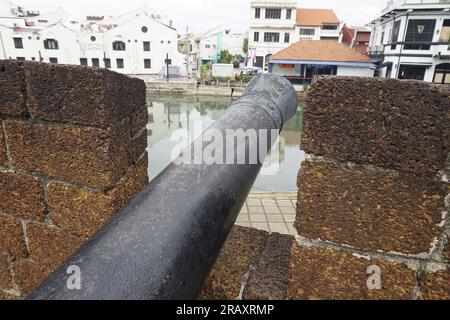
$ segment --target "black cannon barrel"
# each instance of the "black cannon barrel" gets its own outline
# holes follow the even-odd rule
[[[73,256],[27,298],[34,300],[101,300],[132,299],[137,300],[196,299],[205,279],[220,251],[262,167],[265,154],[255,163],[207,164],[203,162],[196,164],[173,162]],[[245,93],[207,131],[226,133],[231,129],[281,131],[283,124],[295,114],[298,104],[295,90],[285,78],[273,75],[261,75],[251,81]],[[223,151],[237,159],[244,151],[249,160],[249,151],[253,146],[249,139],[237,140],[233,147],[224,146]],[[74,265],[80,272],[80,287],[68,286]],[[193,143],[200,141],[202,151],[216,144],[217,139],[209,144],[200,138]],[[188,150],[194,150],[192,145],[183,155],[189,154]],[[258,143],[265,139],[258,136]]]

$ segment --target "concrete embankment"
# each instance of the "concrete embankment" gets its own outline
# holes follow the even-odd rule
[[[201,85],[197,86],[195,83],[159,82],[152,82],[150,83],[146,83],[147,87],[147,93],[151,95],[163,95],[194,96],[203,96],[226,97],[240,97],[245,90],[247,84],[229,85],[225,84],[213,85]],[[304,100],[304,92],[297,92],[299,100]]]

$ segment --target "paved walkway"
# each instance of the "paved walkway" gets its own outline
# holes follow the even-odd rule
[[[246,227],[252,227],[256,229],[290,235],[293,235],[297,234],[293,226],[295,219],[297,197],[297,193],[251,193],[248,198],[235,224]]]

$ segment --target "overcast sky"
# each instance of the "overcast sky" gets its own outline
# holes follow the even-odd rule
[[[131,11],[148,3],[151,8],[162,14],[166,14],[174,21],[174,25],[180,34],[184,32],[188,24],[192,31],[197,32],[216,26],[221,25],[240,31],[244,31],[248,29],[250,10],[250,0],[132,0],[17,0],[8,0],[31,10],[38,10],[44,13],[53,10],[58,7],[62,7],[76,16],[93,15],[118,15]],[[387,0],[299,0],[299,7],[312,8],[333,8],[340,19],[351,25],[363,25],[369,22],[386,4]]]

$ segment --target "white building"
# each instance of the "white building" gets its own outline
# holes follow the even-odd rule
[[[261,67],[265,66],[268,62],[271,55],[281,50],[286,48],[300,40],[329,40],[342,41],[342,36],[341,31],[343,25],[336,16],[333,10],[323,9],[307,9],[297,8],[297,2],[292,0],[258,0],[251,2],[251,14],[249,38],[249,65]]]
[[[148,7],[144,7],[119,17],[89,17],[82,21],[73,17],[60,9],[48,14],[42,15],[17,14],[6,7],[4,2],[0,2],[3,7],[3,11],[10,12],[9,16],[0,17],[0,58],[7,59],[32,60],[54,63],[84,65],[106,68],[125,74],[146,78],[151,75],[156,75],[164,68],[167,54],[173,65],[184,66],[184,56],[178,52],[177,42],[178,35],[169,18],[159,15]]]
[[[370,43],[369,54],[378,65],[378,76],[401,79],[414,79],[432,82],[450,84],[450,0],[400,0],[398,1],[389,1],[386,7],[371,24],[372,32]]]
[[[230,54],[235,55],[246,56],[243,50],[244,44],[244,39],[246,38],[246,34],[234,31],[231,29],[220,26],[196,35],[191,35],[188,39],[189,44],[188,46],[188,50],[190,65],[193,72],[199,69],[200,65],[204,64],[215,63],[219,62],[220,52],[223,50],[228,51]],[[186,42],[186,38],[183,38],[179,40]]]

